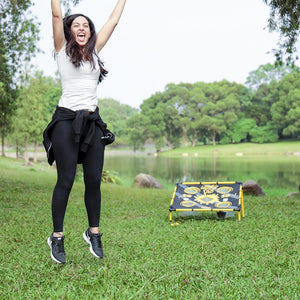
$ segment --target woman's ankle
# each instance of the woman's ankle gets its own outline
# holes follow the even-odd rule
[[[93,234],[98,234],[99,232],[99,227],[90,227],[90,232]]]
[[[53,237],[63,237],[63,232],[53,232]]]

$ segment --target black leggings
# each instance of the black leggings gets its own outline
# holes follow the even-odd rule
[[[52,132],[52,145],[57,167],[57,182],[53,192],[52,203],[52,213],[54,232],[63,232],[63,226],[64,218],[69,196],[75,178],[79,151],[79,144],[74,142],[72,128],[72,121],[59,121],[55,126]],[[101,202],[101,195],[100,186],[102,174],[104,155],[104,149],[105,147],[101,139],[103,134],[100,128],[96,126],[95,141],[85,154],[82,160],[85,188],[85,193],[84,198],[90,227],[98,227],[99,225]]]

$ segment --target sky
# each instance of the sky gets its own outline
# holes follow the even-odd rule
[[[99,54],[109,72],[104,81],[98,85],[98,98],[112,98],[123,104],[138,108],[143,101],[157,92],[163,91],[168,83],[178,84],[182,82],[189,83],[219,81],[225,79],[235,82],[244,84],[249,73],[256,70],[259,66],[276,61],[271,51],[277,46],[278,37],[277,33],[270,33],[267,28],[267,22],[269,15],[269,7],[264,4],[263,0],[211,0],[207,1],[195,0],[128,0],[121,19],[109,41]],[[33,64],[47,76],[55,76],[57,66],[53,56],[53,42],[50,0],[36,0],[32,11],[41,23],[40,39],[38,46],[44,52],[32,60]],[[97,31],[103,26],[118,0],[82,0],[81,4],[72,9],[72,13],[82,13],[90,17],[94,23]]]

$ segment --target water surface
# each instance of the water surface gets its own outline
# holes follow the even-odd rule
[[[197,157],[182,157],[178,158],[158,157],[143,155],[106,155],[104,169],[118,172],[119,177],[133,183],[134,177],[140,173],[149,174],[160,180],[166,185],[173,186],[178,182],[188,181],[190,182],[223,181],[245,181],[251,179],[256,181],[263,187],[287,188],[293,191],[297,191],[300,181],[300,157],[288,157],[284,156],[276,157],[271,156],[253,157],[234,157],[230,158],[218,157],[205,158]]]

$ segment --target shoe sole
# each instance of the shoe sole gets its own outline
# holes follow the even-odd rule
[[[62,264],[64,263],[58,260],[53,256],[52,251],[51,241],[50,237],[48,237],[47,242],[47,243],[49,246],[51,250],[51,256],[52,260],[56,262],[57,263]]]
[[[100,259],[104,257],[102,257],[98,256],[93,250],[92,245],[89,239],[86,235],[84,231],[83,235],[83,239],[90,245],[89,249],[92,255]]]

